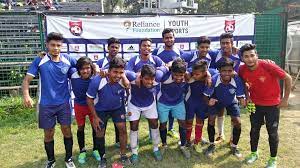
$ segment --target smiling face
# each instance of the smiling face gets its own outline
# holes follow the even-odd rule
[[[224,38],[223,40],[222,38],[220,42],[221,48],[225,53],[231,53],[233,45],[232,39],[230,38]]]
[[[110,80],[110,82],[115,83],[119,82],[121,79],[121,77],[124,72],[124,68],[112,68],[108,70],[108,76]]]
[[[201,57],[205,57],[207,54],[210,48],[210,44],[206,43],[202,43],[198,46],[198,50],[199,52]]]
[[[185,75],[185,73],[173,72],[172,73],[173,81],[176,83],[182,83],[184,79]]]
[[[109,45],[108,48],[109,53],[108,53],[110,57],[114,57],[118,54],[120,46],[121,45],[117,43],[113,43]]]
[[[151,42],[149,41],[142,41],[142,43],[140,45],[140,52],[142,56],[146,56],[150,54],[151,54]]]
[[[234,70],[232,66],[223,66],[225,67],[221,67],[220,70],[220,75],[223,82],[230,82],[231,78],[234,74]]]
[[[197,81],[202,80],[205,76],[206,78],[207,73],[207,69],[203,70],[197,69],[198,70],[193,70],[192,75],[193,78]]]
[[[164,34],[163,38],[163,42],[164,42],[166,47],[168,48],[172,48],[174,44],[175,40],[174,34],[171,32]]]
[[[146,75],[142,77],[141,80],[141,81],[144,87],[145,86],[147,88],[152,88],[154,84],[155,78],[155,76],[152,76]]]
[[[79,71],[80,73],[80,77],[83,79],[89,79],[91,77],[92,73],[92,68],[90,64],[84,64]]]

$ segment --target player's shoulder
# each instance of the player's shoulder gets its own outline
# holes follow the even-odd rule
[[[75,59],[75,58],[70,56],[69,54],[65,53],[61,53],[60,55],[61,57],[61,61],[65,63],[66,64],[71,65],[71,61],[72,62],[77,59]]]

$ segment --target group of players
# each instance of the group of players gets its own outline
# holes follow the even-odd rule
[[[51,168],[55,166],[54,147],[54,129],[57,121],[61,125],[66,153],[65,162],[67,167],[75,167],[72,157],[73,140],[71,130],[70,87],[75,96],[74,103],[75,118],[78,126],[77,137],[80,153],[77,161],[83,165],[86,161],[85,134],[85,120],[88,115],[93,129],[93,155],[99,163],[99,168],[105,168],[107,164],[105,154],[105,132],[108,119],[112,118],[115,127],[116,141],[120,147],[120,159],[123,165],[136,164],[139,160],[138,148],[139,122],[142,114],[149,122],[149,136],[153,145],[153,155],[156,161],[163,161],[163,154],[168,149],[167,140],[167,134],[173,135],[177,134],[172,127],[174,118],[178,120],[180,141],[179,148],[186,159],[191,158],[190,147],[207,143],[202,137],[202,131],[205,119],[208,118],[207,129],[209,140],[205,155],[210,156],[215,152],[215,143],[224,140],[224,110],[231,116],[231,136],[230,141],[231,151],[234,156],[241,158],[242,156],[238,148],[238,144],[241,132],[240,106],[247,106],[250,113],[251,130],[250,134],[251,154],[246,158],[246,162],[250,164],[258,159],[257,148],[261,125],[266,124],[269,137],[269,143],[271,156],[267,164],[267,168],[273,168],[277,166],[278,131],[280,108],[288,105],[288,99],[291,88],[291,77],[273,62],[266,60],[259,60],[254,44],[246,44],[238,50],[233,45],[233,34],[224,32],[220,37],[220,50],[210,50],[210,39],[204,36],[200,37],[197,41],[197,51],[185,52],[174,47],[175,35],[173,29],[167,28],[162,31],[162,39],[165,45],[151,51],[151,39],[147,38],[141,39],[139,55],[133,57],[126,63],[118,54],[121,43],[117,38],[108,38],[108,56],[100,60],[95,65],[87,56],[76,60],[68,55],[60,53],[63,39],[62,34],[51,32],[46,38],[48,54],[36,58],[31,65],[23,82],[23,91],[24,103],[26,107],[33,107],[33,102],[29,93],[29,87],[30,81],[39,74],[39,98],[38,103],[39,115],[39,127],[44,130],[44,144],[48,159],[46,167]],[[131,156],[126,156],[127,142],[126,120],[130,122],[130,133],[129,133]],[[284,95],[281,99],[279,80],[284,80]],[[191,136],[194,118],[196,118],[195,131],[195,139],[191,141]],[[217,118],[218,136],[215,140],[215,122]],[[169,133],[166,127],[169,120]]]

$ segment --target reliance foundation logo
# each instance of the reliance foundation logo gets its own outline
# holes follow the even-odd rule
[[[160,26],[161,26],[159,22],[151,21],[135,21],[125,20],[123,23],[123,27],[127,30],[125,31],[140,32],[160,32],[161,30],[160,31]]]

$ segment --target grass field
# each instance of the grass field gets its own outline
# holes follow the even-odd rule
[[[23,109],[20,98],[0,99],[0,168],[30,168],[43,167],[46,160],[46,155],[44,151],[43,140],[43,131],[37,128],[35,109]],[[140,164],[131,167],[141,167],[180,168],[190,167],[195,168],[200,168],[223,167],[228,168],[251,167],[264,167],[269,155],[269,151],[267,134],[264,126],[261,132],[261,136],[259,145],[260,159],[253,165],[249,166],[243,163],[243,160],[239,160],[229,153],[228,143],[217,145],[217,150],[212,159],[204,156],[202,151],[192,151],[192,158],[188,160],[184,158],[177,147],[177,139],[168,138],[168,142],[170,146],[165,155],[163,161],[159,162],[155,161],[152,155],[152,145],[147,143],[148,133],[148,125],[144,119],[140,124],[140,147],[139,151],[140,157]],[[299,134],[300,118],[299,111],[291,110],[282,110],[280,125],[280,142],[278,155],[279,167],[289,168],[300,167],[299,157],[300,149]],[[109,123],[106,135],[107,155],[109,164],[119,160],[118,149],[114,147],[114,136],[113,125]],[[250,147],[249,142],[249,118],[247,114],[243,113],[241,117],[242,119],[242,132],[239,146],[243,155],[249,154]],[[55,154],[57,162],[56,167],[60,168],[64,167],[64,148],[62,139],[62,135],[57,125],[55,137]],[[75,163],[78,167],[97,168],[97,163],[91,156],[92,143],[91,132],[91,127],[87,124],[86,135],[86,146],[88,150],[88,161],[85,165],[81,165],[76,161]],[[76,124],[74,121],[72,128],[74,139],[73,156],[74,154],[75,161],[79,153],[76,135]],[[226,126],[225,130],[227,139],[229,136],[229,118],[226,116]],[[204,136],[207,137],[206,127],[204,131]]]

